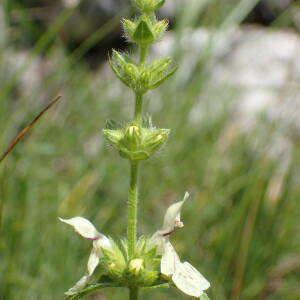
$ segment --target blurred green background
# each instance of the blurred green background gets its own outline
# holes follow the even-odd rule
[[[63,293],[84,274],[91,245],[57,220],[58,216],[67,217],[79,215],[89,218],[103,234],[119,237],[126,233],[126,203],[128,184],[128,165],[104,141],[100,133],[107,119],[130,120],[132,113],[133,97],[111,73],[105,60],[112,47],[136,53],[124,40],[120,26],[121,17],[133,15],[127,2],[112,0],[61,1],[23,0],[1,0],[0,5],[0,148],[3,152],[10,141],[57,93],[63,95],[63,100],[50,110],[0,167],[0,299],[63,299]],[[184,228],[172,236],[172,240],[181,258],[190,262],[208,278],[212,285],[208,295],[217,300],[279,299],[292,300],[300,299],[300,201],[300,165],[299,136],[294,124],[289,123],[284,127],[261,114],[254,124],[245,131],[238,121],[234,122],[237,103],[231,90],[215,86],[207,88],[213,45],[218,39],[210,41],[205,48],[189,52],[180,41],[199,27],[222,34],[228,28],[256,24],[261,30],[299,32],[299,1],[219,0],[197,0],[183,1],[167,0],[167,6],[159,15],[170,18],[170,33],[176,45],[170,54],[181,68],[158,92],[147,95],[146,109],[152,114],[155,126],[172,129],[168,145],[153,159],[144,163],[141,178],[139,228],[140,234],[150,234],[161,226],[164,210],[171,203],[181,198],[186,190],[190,191],[191,199],[183,209]],[[189,299],[175,290],[170,289],[144,292],[142,299]],[[126,299],[123,289],[106,289],[87,299]],[[274,155],[274,136],[287,136],[289,150]],[[193,61],[193,68],[187,65],[186,57]]]

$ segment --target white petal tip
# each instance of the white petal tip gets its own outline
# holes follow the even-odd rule
[[[99,238],[101,236],[92,223],[88,220],[82,217],[77,217],[79,216],[68,219],[59,218],[59,220],[73,227],[78,234],[87,239],[95,240]]]
[[[77,294],[86,286],[88,282],[89,276],[86,276],[86,275],[82,277],[75,285],[76,286],[74,286],[64,293],[64,294],[68,296],[72,296]]]
[[[188,191],[186,191],[184,195],[183,201],[186,201],[188,199],[190,195]]]

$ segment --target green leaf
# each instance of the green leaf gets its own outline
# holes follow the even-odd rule
[[[143,287],[143,289],[148,290],[160,288],[170,288],[169,282],[167,281],[161,281],[163,282],[159,282],[152,285],[151,286]]]
[[[157,76],[161,75],[161,73],[165,72],[169,66],[171,62],[171,59],[169,58],[162,58],[155,61],[149,65],[148,69],[150,73],[154,78]]]
[[[176,70],[177,72],[178,67],[174,67],[174,68],[163,76],[157,81],[152,84],[149,88],[152,89],[156,89],[158,87],[174,74],[175,74]]]
[[[141,20],[138,25],[134,33],[133,37],[136,42],[142,44],[148,44],[153,42],[154,40],[154,36],[150,28],[149,27],[148,22],[144,21],[146,20]]]
[[[97,290],[110,287],[121,287],[120,285],[112,281],[106,280],[105,281],[96,283],[95,284],[91,284],[85,288],[75,295],[69,296],[64,299],[69,300],[75,300],[80,299],[84,296]]]

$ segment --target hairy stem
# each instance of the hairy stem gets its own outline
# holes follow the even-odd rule
[[[145,46],[140,46],[140,60],[139,62],[140,66],[144,66],[145,64],[146,59],[148,51],[148,47],[147,45]]]
[[[138,195],[138,162],[132,161],[130,163],[131,170],[130,181],[130,187],[128,199],[128,225],[127,229],[128,243],[128,249],[129,259],[134,255],[135,247],[137,236],[137,217]],[[134,120],[141,125],[142,121],[142,113],[143,97],[143,93],[136,93],[135,103]],[[140,54],[139,65],[144,67],[148,51],[148,46],[140,46]],[[138,294],[139,290],[137,286],[134,288],[129,288],[129,300],[138,300]]]
[[[136,94],[135,104],[135,108],[134,117],[135,121],[139,123],[140,124],[142,120],[142,109],[143,99],[143,95],[141,94]]]
[[[137,300],[138,298],[138,288],[131,288],[129,289],[130,297],[129,299],[132,300]]]
[[[137,215],[138,193],[138,162],[131,161],[131,166],[130,187],[128,201],[128,226],[127,230],[128,240],[128,251],[129,257],[133,257],[135,247],[136,239]]]

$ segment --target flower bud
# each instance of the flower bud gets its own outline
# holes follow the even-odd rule
[[[146,92],[144,91],[148,90],[149,83],[150,79],[150,72],[148,70],[144,70],[144,72],[143,70],[139,77],[139,84],[138,89],[139,87],[140,92]]]
[[[129,271],[133,273],[134,275],[138,275],[139,272],[143,270],[144,270],[144,260],[139,258],[135,259],[132,259],[129,263]]]
[[[133,150],[134,151],[138,150],[141,142],[141,131],[139,126],[134,124],[129,126],[125,129],[125,133],[123,142],[129,150]]]
[[[165,1],[166,0],[132,0],[133,6],[134,6],[142,12],[146,13],[150,13],[154,11],[160,9],[158,8],[162,7]]]
[[[126,19],[122,20],[124,31],[128,39],[140,45],[148,45],[157,41],[166,30],[168,26],[167,20],[157,21],[155,16],[151,15],[143,15],[135,21],[131,21]]]
[[[103,134],[110,143],[111,145],[115,147],[122,157],[126,158],[132,161],[146,160],[165,143],[171,130],[165,129],[145,128],[137,123],[133,122],[128,125],[124,128],[118,129],[104,129]]]

